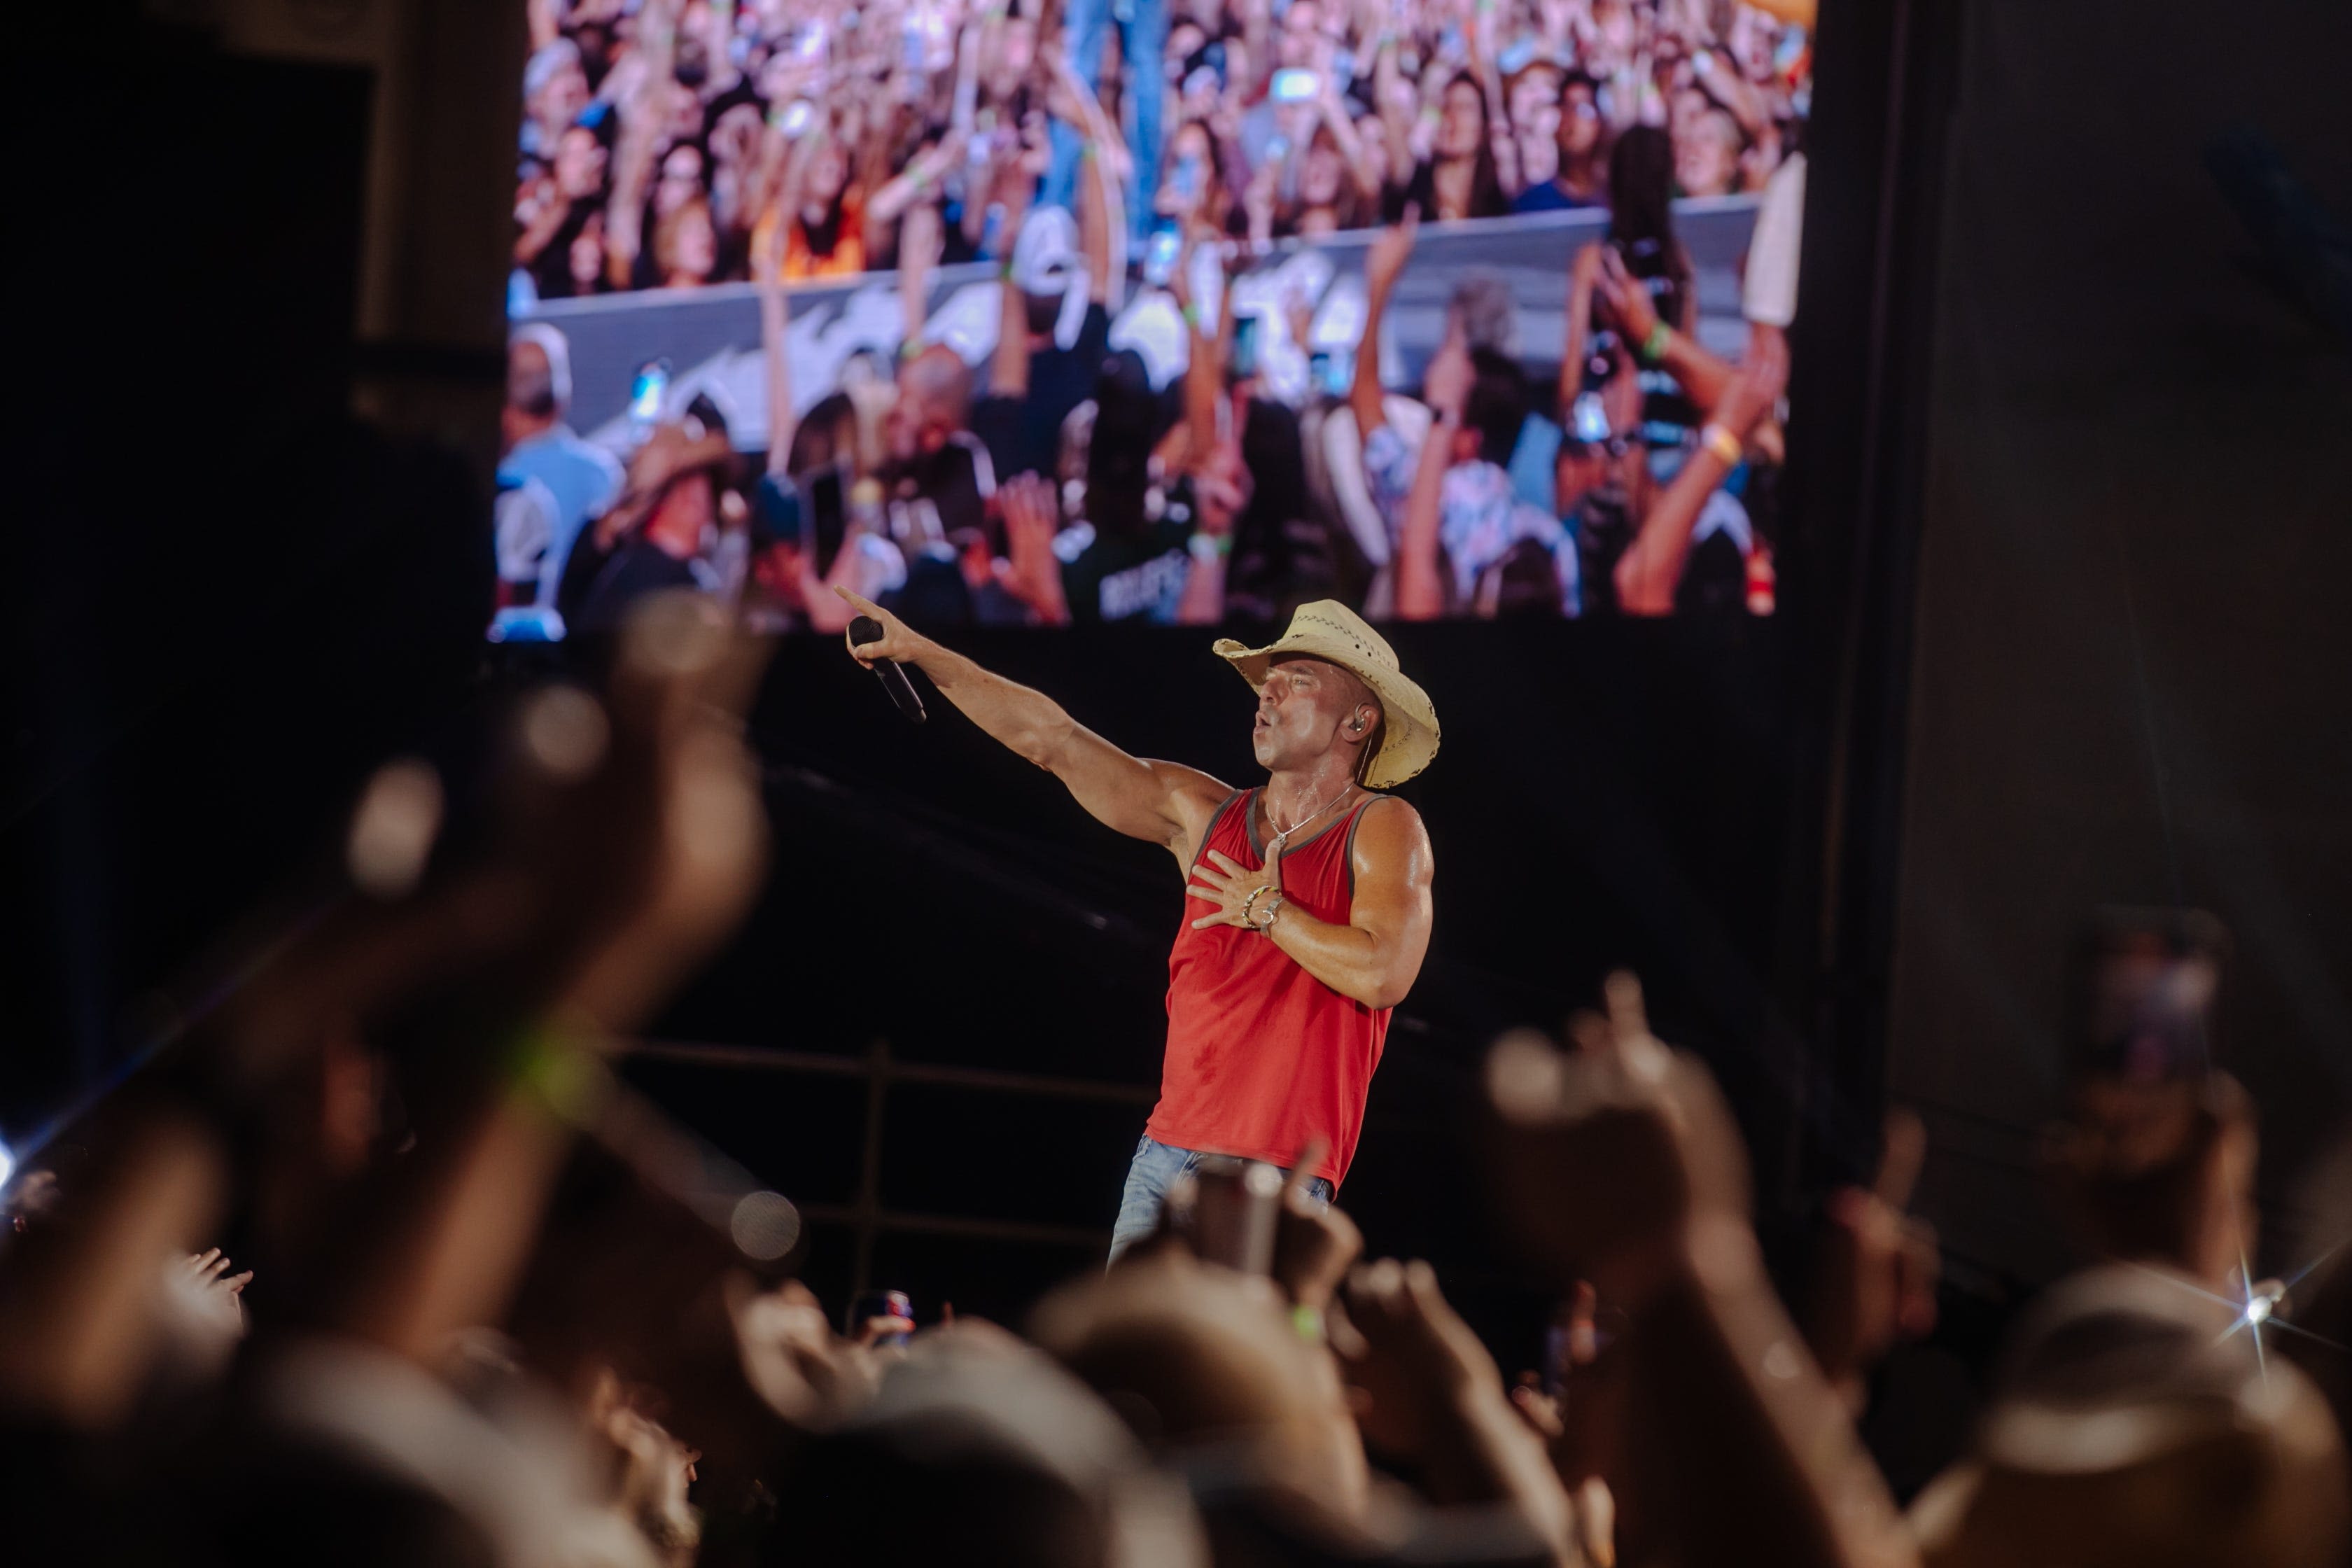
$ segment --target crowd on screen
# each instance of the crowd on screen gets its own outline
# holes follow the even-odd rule
[[[1671,132],[1678,189],[1690,196],[1760,191],[1792,147],[1809,100],[1810,49],[1804,29],[1738,0],[1078,0],[1061,5],[961,0],[533,0],[518,195],[516,262],[526,292],[541,299],[748,279],[761,228],[781,228],[772,263],[788,280],[835,277],[896,266],[911,207],[941,208],[948,261],[974,259],[1001,248],[1006,204],[1075,206],[1080,157],[1090,142],[1116,164],[1129,233],[1206,216],[1234,237],[1263,240],[1368,226],[1415,200],[1426,218],[1447,221],[1602,204],[1611,142],[1636,124]]]
[[[1440,4],[1415,9],[1305,0],[1159,15],[1153,0],[1038,17],[1011,9],[718,6],[697,3],[620,11],[583,4],[535,10],[518,258],[541,295],[751,275],[760,289],[771,369],[768,429],[742,431],[708,397],[686,419],[632,426],[623,451],[594,452],[563,424],[570,358],[560,331],[541,324],[517,335],[500,536],[508,637],[612,626],[629,596],[654,586],[699,584],[768,629],[839,626],[838,585],[877,598],[919,624],[1274,618],[1303,600],[1336,596],[1382,617],[1769,612],[1787,347],[1803,182],[1804,33],[1748,5]],[[1500,276],[1468,268],[1455,279],[1445,337],[1414,398],[1381,383],[1386,306],[1422,224],[1585,205],[1607,215],[1605,236],[1566,257],[1564,342],[1522,343],[1517,299]],[[852,358],[834,386],[793,388],[784,339],[793,281],[894,267],[905,315],[901,355]],[[1385,220],[1357,286],[1360,328],[1333,342],[1287,295],[1233,306],[1273,241]],[[1677,196],[1762,192],[1742,283],[1747,340],[1727,354],[1700,342],[1696,269],[1674,226]],[[937,269],[978,255],[998,265],[1003,304],[987,343],[922,331]],[[1129,35],[1138,58],[1169,63],[1164,96],[1117,62]],[[731,458],[765,443],[763,475]]]
[[[498,533],[503,600],[494,635],[521,640],[614,628],[635,596],[667,585],[710,593],[761,629],[839,631],[850,615],[836,588],[877,598],[919,626],[1270,620],[1303,601],[1336,596],[1379,618],[1769,613],[1799,184],[1768,197],[1747,262],[1748,325],[1737,357],[1718,356],[1695,332],[1696,281],[1672,225],[1670,147],[1663,132],[1637,125],[1614,142],[1609,232],[1572,254],[1558,380],[1538,383],[1516,352],[1517,302],[1501,278],[1472,268],[1454,279],[1443,340],[1412,397],[1382,384],[1384,317],[1419,233],[1417,205],[1368,247],[1356,337],[1307,354],[1304,317],[1284,328],[1279,298],[1243,318],[1214,235],[1195,231],[1117,317],[1116,195],[1098,163],[1082,183],[1078,210],[1010,207],[1008,254],[982,364],[923,322],[944,221],[929,207],[909,216],[918,248],[900,269],[904,342],[896,357],[852,356],[833,390],[795,397],[783,286],[760,284],[769,428],[741,432],[710,395],[627,430],[625,455],[585,439],[567,424],[572,362],[564,333],[544,321],[519,328],[511,343]]]

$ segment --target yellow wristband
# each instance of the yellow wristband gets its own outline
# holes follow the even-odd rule
[[[1744,448],[1740,439],[1720,424],[1709,422],[1700,431],[1700,441],[1702,446],[1724,463],[1727,468],[1737,467],[1742,459]]]

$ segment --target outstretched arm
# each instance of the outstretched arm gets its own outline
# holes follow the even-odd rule
[[[1412,116],[1418,103],[1417,95],[1407,84],[1398,58],[1398,44],[1392,37],[1383,40],[1375,60],[1375,95],[1382,128],[1388,143],[1389,168],[1392,178],[1403,184],[1410,181],[1415,162],[1412,147]]]
[[[1740,446],[1772,408],[1786,383],[1789,358],[1785,339],[1777,329],[1756,329],[1747,362],[1728,383],[1696,449],[1647,513],[1634,539],[1614,569],[1622,609],[1628,615],[1665,615],[1673,612],[1675,594],[1697,522],[1707,500],[1737,463]]]
[[[1325,921],[1286,901],[1272,904],[1278,883],[1278,860],[1253,872],[1214,850],[1192,872],[1188,896],[1216,908],[1192,921],[1195,927],[1226,923],[1258,929],[1318,980],[1368,1007],[1394,1007],[1410,990],[1426,953],[1431,931],[1433,853],[1419,814],[1402,801],[1391,800],[1367,807],[1357,826],[1350,861],[1354,885],[1349,921],[1346,925]],[[1264,923],[1268,905],[1275,909],[1270,924]]]
[[[1475,21],[1469,37],[1472,59],[1486,103],[1488,137],[1499,183],[1506,195],[1516,199],[1524,187],[1519,172],[1519,154],[1496,61],[1496,8],[1490,4],[1480,4],[1475,9]]]
[[[1431,619],[1444,614],[1444,593],[1439,561],[1444,483],[1473,373],[1459,321],[1450,324],[1446,337],[1424,374],[1424,395],[1434,416],[1422,445],[1412,483],[1405,501],[1396,552],[1395,614],[1402,619]]]
[[[1578,251],[1571,268],[1559,390],[1561,419],[1570,420],[1576,398],[1582,389],[1583,366],[1593,293],[1600,272],[1601,246],[1590,243]]]
[[[1099,821],[1123,834],[1163,845],[1185,865],[1215,810],[1230,793],[1227,786],[1198,770],[1129,755],[1082,725],[1045,695],[999,676],[912,630],[873,602],[842,590],[842,597],[883,626],[885,636],[877,642],[850,647],[852,655],[869,667],[877,658],[918,666],[944,695],[989,735],[1063,781],[1077,802]]]
[[[946,179],[964,159],[965,144],[961,133],[951,132],[907,164],[902,171],[881,185],[866,206],[865,222],[877,236],[940,189]]]
[[[1696,1568],[1759,1562],[1757,1542],[1771,1541],[1770,1561],[1803,1568],[1920,1568],[1920,1556],[1845,1411],[1772,1291],[1749,1217],[1745,1152],[1727,1102],[1702,1065],[1650,1037],[1636,984],[1622,973],[1609,983],[1609,1018],[1582,1014],[1572,1026],[1579,1049],[1565,1058],[1526,1033],[1505,1037],[1488,1060],[1489,1134],[1508,1215],[1536,1255],[1563,1279],[1591,1278],[1602,1298],[1631,1314],[1630,1479],[1682,1537],[1677,1561]]]
[[[988,389],[991,395],[1017,399],[1027,395],[1031,354],[1025,298],[1013,276],[1011,258],[1030,209],[1031,180],[1024,171],[1017,171],[1006,189],[999,262],[1000,326],[996,345],[992,358]]]
[[[1213,319],[1205,321],[1192,294],[1192,277],[1202,226],[1189,228],[1170,280],[1188,334],[1188,358],[1184,384],[1184,405],[1188,429],[1187,459],[1196,471],[1207,465],[1217,445],[1218,411],[1232,331],[1234,291],[1227,287],[1219,289]]]
[[[1370,441],[1373,431],[1385,422],[1384,395],[1380,370],[1381,329],[1393,291],[1412,252],[1420,216],[1417,204],[1408,204],[1398,225],[1384,228],[1368,247],[1364,265],[1367,296],[1365,319],[1355,354],[1349,398],[1360,441]]]
[[[1335,77],[1326,72],[1318,106],[1321,123],[1328,128],[1356,184],[1360,195],[1366,203],[1377,203],[1381,195],[1380,181],[1361,138],[1342,105]]]
[[[785,215],[779,213],[755,226],[752,267],[761,319],[761,336],[768,401],[768,437],[767,473],[781,477],[789,475],[791,448],[796,428],[790,372],[788,333],[789,311],[779,273]]]
[[[902,353],[910,351],[921,342],[932,279],[940,264],[944,247],[943,220],[939,207],[924,203],[908,210],[901,226],[898,259],[898,281],[902,312]]]
[[[605,220],[608,280],[615,290],[632,288],[632,273],[646,238],[642,228],[647,191],[652,178],[662,121],[675,84],[673,71],[676,40],[677,5],[648,4],[640,21],[640,51],[646,68],[625,101],[615,104],[620,128],[613,160],[613,185]]]
[[[1628,347],[1674,375],[1694,405],[1704,414],[1714,412],[1737,368],[1706,349],[1688,331],[1688,326],[1662,321],[1644,284],[1633,277],[1615,250],[1600,249],[1598,268],[1592,279],[1592,291],[1614,321]],[[1696,296],[1695,289],[1685,290],[1685,315]]]
[[[1117,311],[1126,279],[1126,219],[1122,192],[1127,152],[1117,128],[1108,119],[1093,89],[1058,50],[1045,61],[1057,92],[1048,102],[1083,138],[1077,213],[1093,300]]]

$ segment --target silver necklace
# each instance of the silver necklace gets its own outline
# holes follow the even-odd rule
[[[1351,781],[1336,795],[1286,828],[1277,829],[1270,842],[1267,859],[1276,858],[1283,851],[1290,836],[1346,798],[1355,786]],[[1269,826],[1273,824],[1270,803],[1266,811]]]

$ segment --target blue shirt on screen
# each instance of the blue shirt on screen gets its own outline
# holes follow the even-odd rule
[[[1513,201],[1513,212],[1522,214],[1580,209],[1601,205],[1598,201],[1576,197],[1562,190],[1556,181],[1548,180],[1528,187]]]
[[[1529,415],[1524,425],[1507,467],[1515,494],[1523,501],[1549,512],[1554,510],[1557,499],[1556,466],[1562,437],[1561,427],[1541,415]]]
[[[574,542],[586,523],[606,511],[618,497],[623,481],[622,467],[609,452],[581,438],[567,426],[560,424],[550,430],[518,441],[499,464],[500,483],[514,484],[534,479],[551,493],[556,504],[555,530],[541,568],[541,603],[551,603]]]

